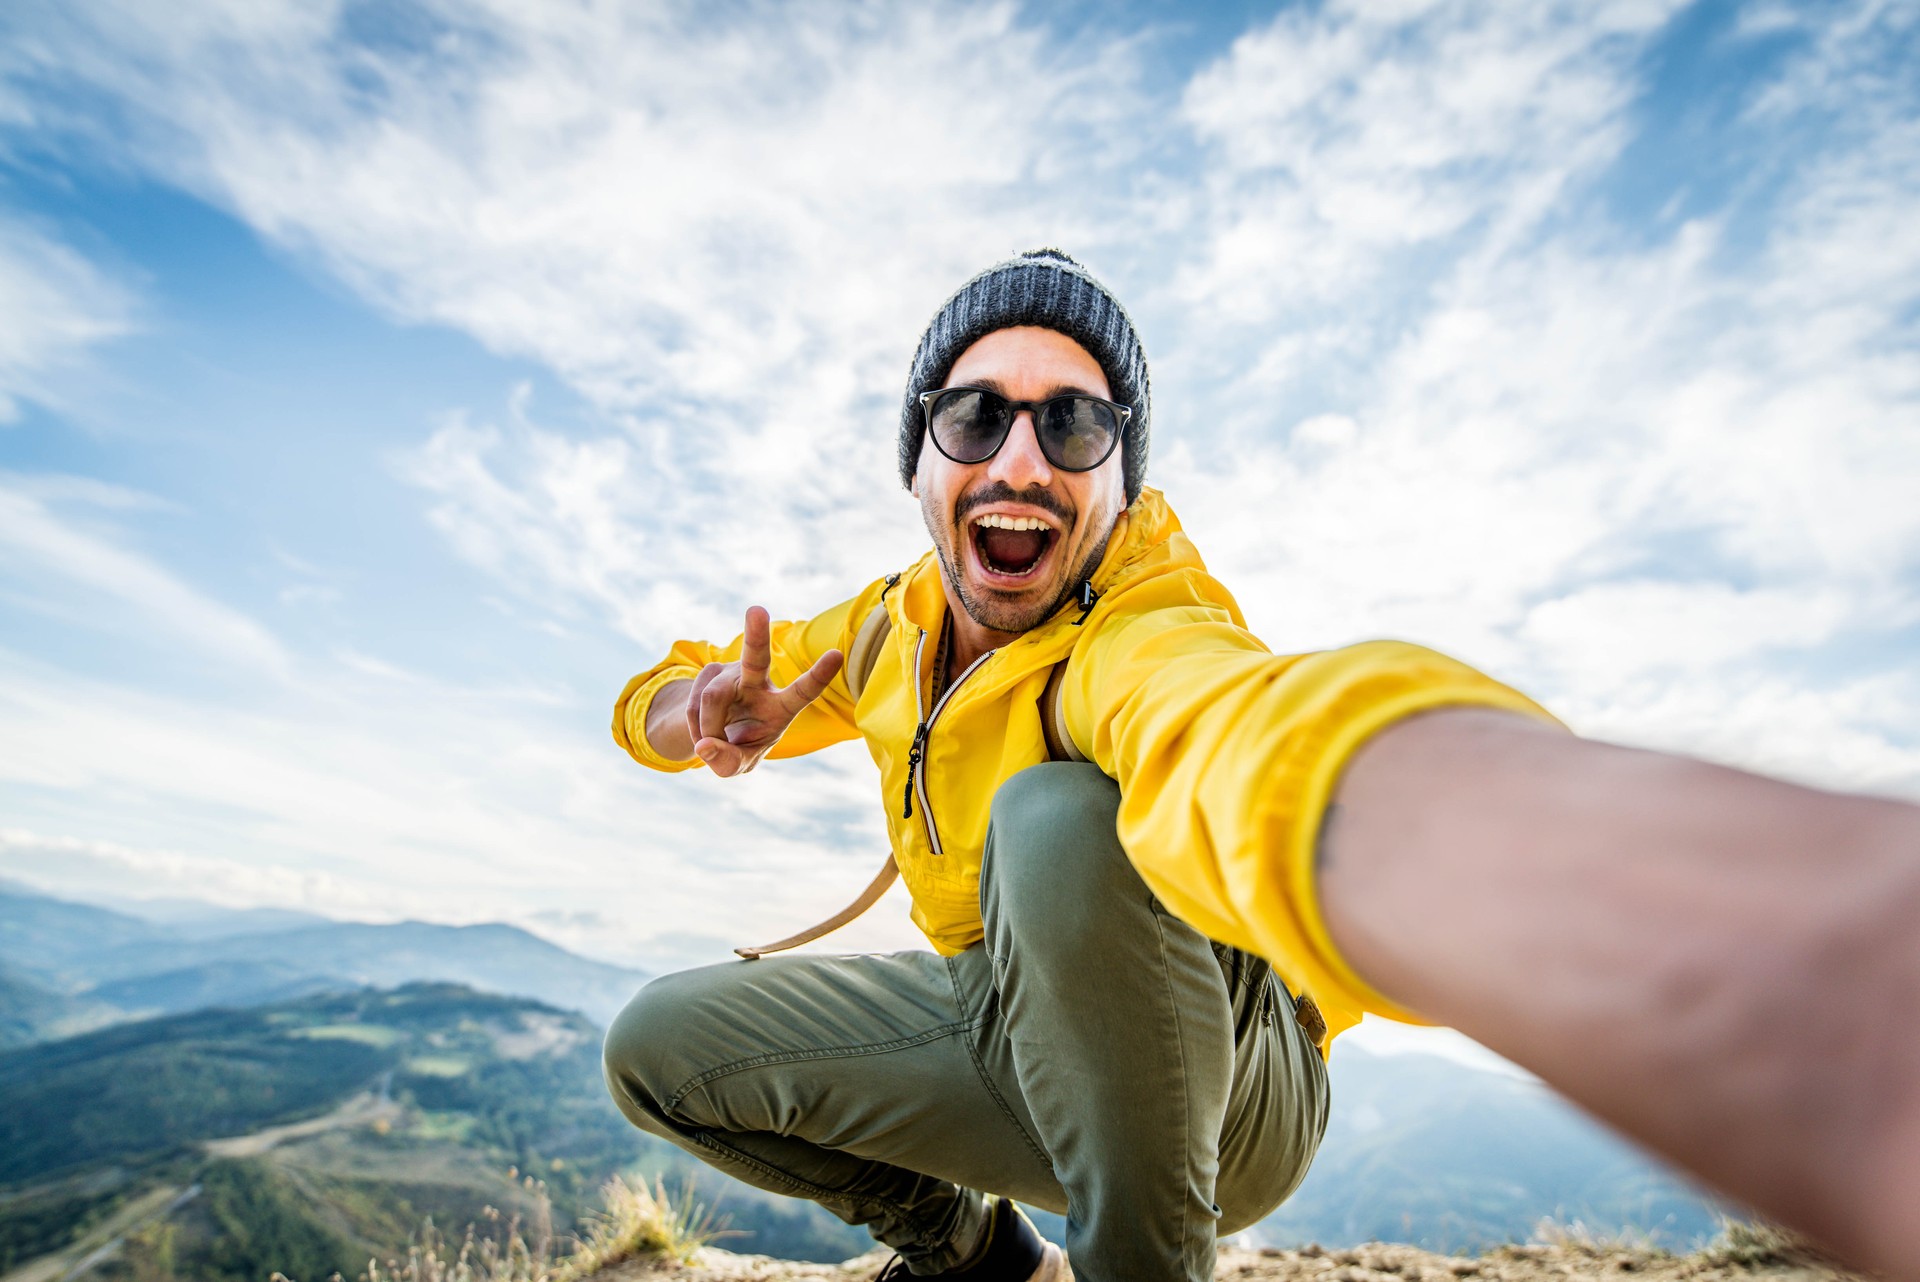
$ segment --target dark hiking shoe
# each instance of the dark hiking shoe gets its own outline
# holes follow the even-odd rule
[[[905,1261],[896,1256],[876,1277],[874,1282],[902,1282],[913,1278],[966,1279],[976,1282],[1072,1282],[1072,1273],[1062,1248],[1044,1240],[1019,1207],[1010,1199],[993,1198],[989,1214],[987,1243],[980,1257],[967,1268],[930,1275],[910,1274]]]

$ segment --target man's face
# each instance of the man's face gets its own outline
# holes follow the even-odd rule
[[[1053,468],[1039,448],[1032,412],[1022,411],[995,456],[980,464],[955,464],[924,437],[913,488],[943,568],[948,599],[982,628],[999,633],[1022,633],[1047,619],[1097,565],[1118,515],[1125,508],[1122,448],[1117,447],[1094,471],[1075,473]],[[1049,328],[1019,327],[991,332],[966,349],[954,364],[944,386],[984,386],[1012,400],[1037,402],[1075,392],[1111,399],[1109,384],[1098,362],[1074,340]],[[1044,528],[1036,534],[992,528],[1038,519]],[[1037,547],[1038,555],[1029,565],[1024,558]]]

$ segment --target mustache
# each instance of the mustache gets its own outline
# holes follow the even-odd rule
[[[1043,489],[1016,492],[1004,482],[995,482],[960,499],[955,506],[955,524],[963,524],[969,512],[983,506],[1000,502],[1025,504],[1045,511],[1057,518],[1063,526],[1071,524],[1074,515],[1055,495]]]

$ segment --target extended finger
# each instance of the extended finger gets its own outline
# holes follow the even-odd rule
[[[741,689],[767,689],[767,676],[771,662],[769,613],[758,605],[747,608],[741,658]]]
[[[697,744],[702,737],[700,710],[700,701],[705,688],[722,669],[724,665],[716,662],[705,665],[695,677],[689,690],[685,707],[685,719],[690,742]]]
[[[737,692],[737,678],[733,673],[723,670],[704,687],[699,702],[699,738],[721,737]]]
[[[844,662],[842,652],[835,648],[825,653],[805,672],[780,692],[783,702],[790,711],[797,712],[820,695],[840,670]]]

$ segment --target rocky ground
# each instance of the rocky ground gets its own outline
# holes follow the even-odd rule
[[[1571,1278],[1593,1278],[1619,1282],[1855,1282],[1859,1278],[1814,1251],[1776,1238],[1763,1237],[1681,1257],[1643,1248],[1581,1244],[1505,1246],[1477,1257],[1446,1257],[1406,1246],[1374,1244],[1352,1249],[1224,1250],[1215,1276],[1223,1282],[1553,1282]],[[866,1282],[888,1258],[881,1251],[837,1266],[799,1263],[706,1248],[690,1262],[634,1261],[601,1272],[591,1282],[670,1278],[678,1282]]]

